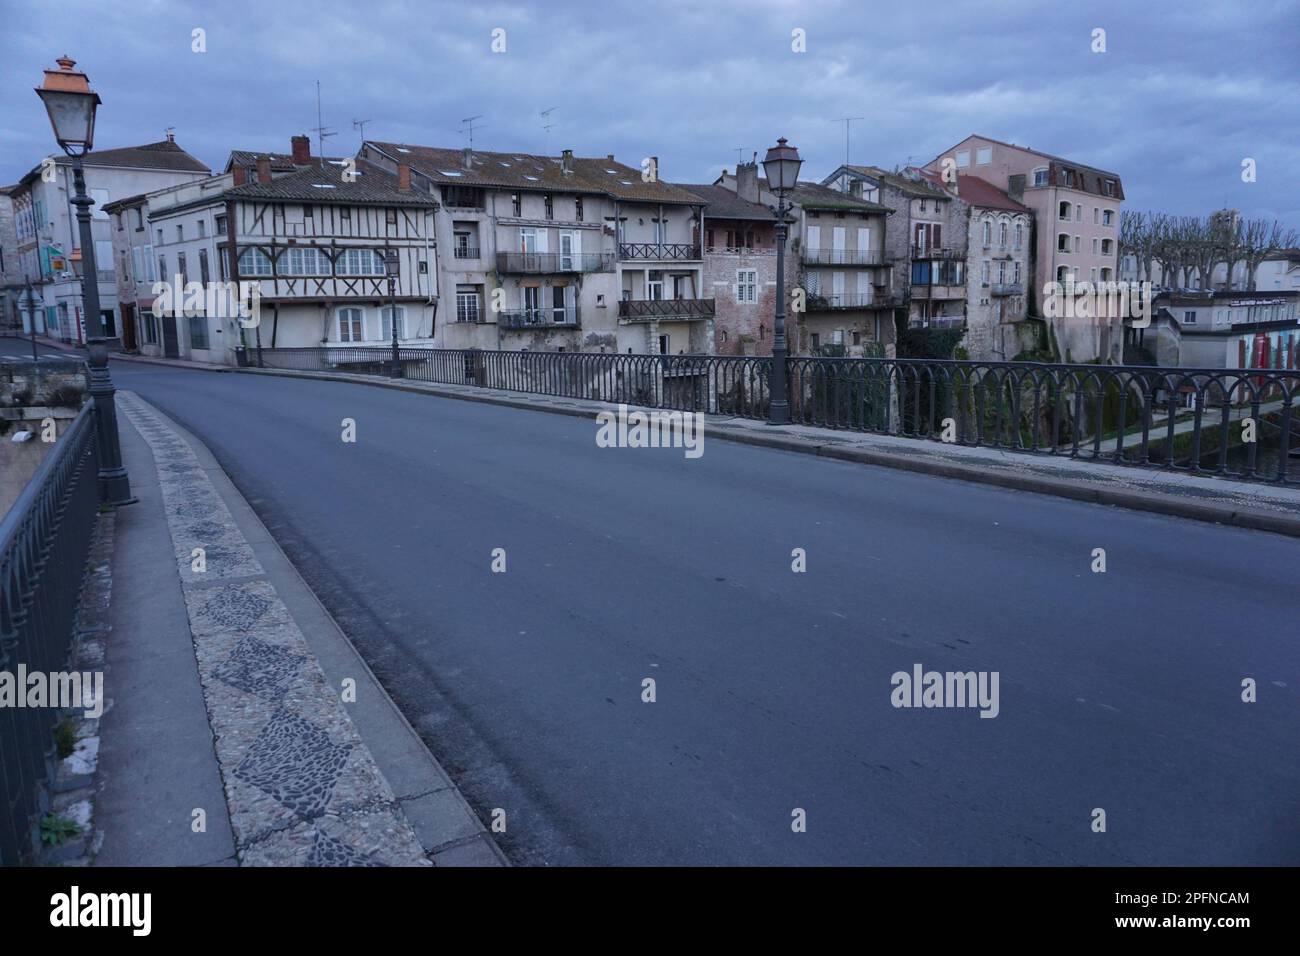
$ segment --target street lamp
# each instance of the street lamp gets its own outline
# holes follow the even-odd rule
[[[402,378],[402,372],[399,355],[398,334],[398,317],[396,301],[396,288],[398,276],[398,254],[396,250],[391,248],[384,251],[385,272],[387,276],[390,305],[391,351],[389,373],[390,378]]]
[[[36,305],[30,277],[26,280],[28,322],[33,362],[38,362],[36,335],[35,327],[36,321]]]
[[[768,424],[783,425],[791,422],[787,376],[788,349],[785,328],[784,253],[787,234],[787,213],[793,208],[785,199],[796,187],[802,162],[795,147],[788,145],[786,138],[779,138],[776,145],[767,151],[763,164],[768,187],[778,198],[778,205],[773,210],[777,220],[776,229],[777,267],[774,333],[770,387],[771,397]]]
[[[101,502],[112,507],[134,502],[127,473],[122,464],[114,397],[115,391],[108,369],[109,340],[105,338],[99,307],[98,278],[90,211],[93,202],[86,193],[82,157],[92,149],[96,109],[102,100],[90,88],[85,74],[74,70],[75,62],[66,56],[56,60],[60,69],[44,71],[44,84],[35,91],[45,105],[56,140],[72,161],[75,195],[71,202],[76,206],[82,257],[82,297],[86,323],[90,393],[95,403],[98,423],[97,434],[100,456],[98,487]]]

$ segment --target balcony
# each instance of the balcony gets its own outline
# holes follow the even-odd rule
[[[547,308],[525,309],[511,311],[503,311],[498,314],[498,325],[504,329],[519,330],[537,330],[547,328],[577,328],[579,324],[579,311],[577,307],[558,308]]]
[[[911,289],[911,299],[925,300],[960,299],[965,298],[966,290],[964,285],[937,284],[912,284]]]
[[[803,263],[815,265],[842,265],[877,266],[886,264],[886,257],[883,251],[877,249],[861,250],[839,249],[805,248],[802,254]]]
[[[613,266],[613,257],[608,254],[587,254],[520,252],[498,252],[497,257],[497,272],[504,274],[552,274],[609,271]]]
[[[692,261],[701,259],[701,247],[695,244],[685,243],[650,243],[620,242],[618,246],[618,259],[623,260],[671,261]]]
[[[898,293],[853,293],[855,294],[808,295],[806,302],[806,311],[811,312],[864,309],[890,309],[900,307],[904,304],[903,296]]]
[[[1005,296],[1020,295],[1024,293],[1024,287],[1023,283],[1017,282],[1009,283],[994,283],[991,288],[991,294],[994,296]]]
[[[453,250],[453,258],[460,260],[478,260],[481,256],[481,251],[478,247],[472,246],[467,246],[463,247],[455,247]]]
[[[913,246],[911,250],[911,259],[916,260],[963,260],[967,257],[963,251],[951,248],[944,248]]]
[[[626,299],[619,302],[619,319],[628,322],[674,321],[695,321],[714,318],[715,312],[715,299]]]

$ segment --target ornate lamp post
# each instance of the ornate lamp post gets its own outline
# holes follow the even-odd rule
[[[802,161],[795,147],[788,145],[786,138],[779,138],[776,145],[767,151],[763,164],[769,189],[778,196],[778,204],[773,210],[777,220],[776,229],[777,266],[775,315],[770,386],[771,395],[769,425],[790,424],[790,412],[787,367],[788,350],[785,329],[784,253],[787,234],[787,214],[793,207],[785,199],[796,186]]]
[[[134,503],[126,470],[122,465],[113,387],[108,368],[109,339],[105,338],[99,307],[98,278],[90,211],[93,202],[86,193],[82,157],[92,149],[96,109],[102,100],[90,88],[85,74],[74,70],[75,62],[65,56],[57,60],[59,70],[44,70],[44,84],[35,90],[45,105],[56,140],[72,161],[75,195],[71,202],[76,206],[82,257],[82,295],[86,326],[91,397],[95,400],[98,424],[97,435],[100,457],[98,487],[101,503],[112,506]]]
[[[391,351],[389,376],[393,378],[403,377],[400,363],[398,339],[398,317],[396,301],[396,287],[398,278],[399,264],[398,252],[394,249],[386,249],[384,253],[385,272],[387,276],[390,305]]]

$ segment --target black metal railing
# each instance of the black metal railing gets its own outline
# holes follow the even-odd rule
[[[992,284],[991,289],[992,296],[1005,296],[1020,295],[1024,293],[1024,285],[1020,282],[997,282]]]
[[[911,246],[911,258],[915,260],[960,260],[966,258],[965,250],[951,248],[933,247]]]
[[[65,671],[98,508],[97,473],[99,465],[96,404],[90,400],[49,450],[38,469],[0,523],[0,670],[15,673],[21,663],[29,673]],[[4,707],[0,707],[0,865],[15,865],[26,860],[39,848],[37,833],[41,788],[51,774],[55,755],[53,730],[61,712],[52,707]]]
[[[847,249],[805,248],[802,252],[802,259],[806,264],[825,265],[863,265],[867,266],[882,265],[886,262],[884,252],[878,249],[863,250]]]
[[[578,327],[581,322],[578,307],[556,308],[552,307],[506,311],[498,312],[498,324],[504,329],[533,329],[547,327]]]
[[[544,274],[578,272],[608,271],[613,269],[613,255],[596,253],[580,254],[525,252],[498,252],[496,259],[498,272],[512,274]]]
[[[668,321],[687,321],[713,318],[715,314],[715,298],[701,299],[626,299],[619,302],[619,319],[629,322]]]
[[[481,252],[478,246],[458,246],[453,248],[453,257],[456,259],[475,260],[480,258]]]
[[[701,248],[698,244],[682,243],[620,242],[618,246],[618,258],[624,260],[653,260],[666,261],[697,260],[701,259]]]
[[[881,292],[879,293],[809,294],[806,299],[806,309],[810,312],[829,311],[851,309],[888,309],[898,307],[905,303],[902,294]]]
[[[1300,391],[1300,369],[1165,369],[1146,367],[797,356],[788,360],[789,402],[796,423],[1125,465],[1144,466],[1241,479],[1291,483],[1300,482],[1300,415],[1294,410]],[[399,356],[408,379],[760,418],[766,418],[771,357],[675,356],[402,348]],[[383,373],[388,348],[263,349],[266,367]]]

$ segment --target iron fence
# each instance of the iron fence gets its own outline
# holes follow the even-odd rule
[[[44,459],[34,476],[0,523],[0,669],[14,673],[21,663],[29,672],[65,670],[98,507],[97,476],[99,457],[95,433],[97,416],[93,400],[87,402]],[[55,754],[53,730],[60,713],[52,708],[0,707],[0,866],[21,863],[39,846],[37,834],[41,786],[50,774]]]
[[[788,359],[789,401],[795,423],[1126,465],[1143,466],[1244,479],[1294,483],[1300,479],[1300,416],[1294,409],[1300,389],[1300,369],[1164,369],[1151,367],[801,356]],[[771,357],[641,355],[402,348],[403,374],[409,379],[763,419],[768,415]],[[383,374],[390,354],[388,348],[263,349],[261,362],[267,367]]]

